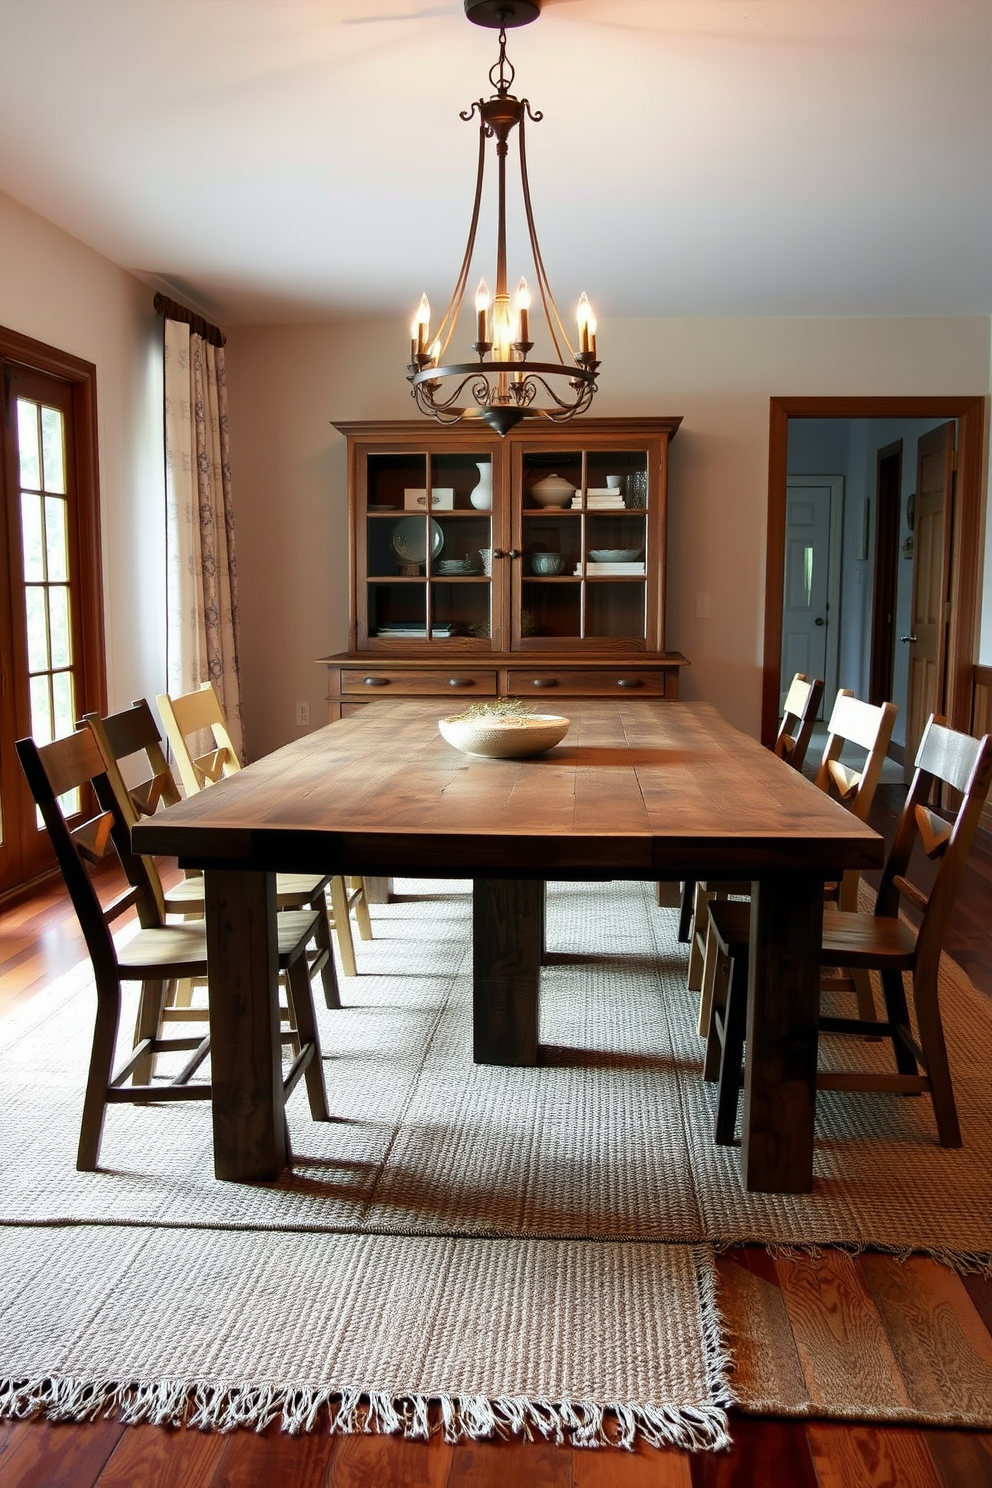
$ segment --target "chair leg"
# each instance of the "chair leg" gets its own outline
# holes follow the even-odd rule
[[[690,950],[687,974],[687,988],[691,991],[700,991],[702,987],[704,966],[703,944],[705,936],[704,927],[707,921],[707,905],[714,896],[704,885],[697,882],[694,889],[693,913],[690,931]]]
[[[718,1089],[715,1140],[718,1145],[733,1145],[736,1138],[736,1119],[741,1088],[746,1026],[749,956],[747,948],[735,946],[723,1024],[723,1034]]]
[[[733,962],[725,947],[715,943],[714,970],[712,993],[705,1032],[706,1042],[703,1069],[703,1079],[710,1083],[718,1081],[721,1062],[722,1030],[733,967]]]
[[[98,1004],[84,1100],[76,1165],[78,1171],[96,1171],[106,1108],[106,1096],[112,1076],[120,1016],[120,988],[116,986],[98,991]]]
[[[360,938],[364,941],[370,941],[374,938],[364,879],[360,877],[351,877],[350,883],[354,905],[354,915]]]
[[[319,951],[326,952],[321,970],[321,977],[326,1007],[339,1009],[341,1005],[335,963],[331,939],[327,903],[324,890],[322,888],[308,906],[318,914],[314,938]]]
[[[862,1021],[871,1022],[875,1021],[877,1015],[870,976],[866,970],[859,968],[852,970],[851,974],[857,1003],[858,1016]]]
[[[689,943],[690,935],[694,901],[695,881],[686,879],[682,884],[682,894],[677,938],[680,943]]]
[[[891,1036],[896,1065],[899,1073],[912,1075],[919,1073],[915,1057],[897,1032],[900,1027],[909,1029],[909,1014],[901,971],[884,970],[880,973],[887,1020],[891,1027]]]
[[[169,982],[162,980],[145,980],[141,986],[135,1032],[135,1045],[147,1039],[156,1039],[161,1034],[162,1016]],[[150,1085],[154,1074],[154,1056],[150,1054],[142,1058],[135,1066],[131,1079],[134,1085]]]
[[[330,881],[330,890],[335,932],[337,936],[343,971],[346,976],[357,976],[357,971],[348,904],[348,896],[343,876],[333,876]]]
[[[936,977],[921,977],[918,968],[914,983],[914,1001],[921,1046],[924,1056],[940,1143],[945,1147],[960,1147],[962,1142],[939,1008]]]
[[[720,951],[712,925],[708,921],[706,932],[703,960],[703,970],[699,1009],[698,1032],[701,1037],[708,1037],[714,1000],[716,998],[719,1006],[725,1006],[729,971],[729,961]]]
[[[301,1045],[313,1044],[313,1055],[304,1072],[312,1118],[319,1121],[330,1121],[323,1075],[322,1055],[316,1023],[308,964],[305,953],[298,956],[289,967],[286,975],[288,995]]]

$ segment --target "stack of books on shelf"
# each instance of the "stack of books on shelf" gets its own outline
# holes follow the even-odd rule
[[[425,623],[387,623],[378,625],[377,633],[381,636],[415,638],[426,638],[428,633]],[[432,638],[449,637],[455,633],[455,627],[450,624],[436,624],[432,627],[431,634]]]
[[[586,577],[621,576],[644,576],[646,572],[644,561],[596,561],[589,559],[586,564]],[[574,571],[574,575],[582,575],[581,565],[577,565]]]
[[[624,509],[624,498],[621,490],[608,487],[598,488],[590,487],[586,489],[585,506],[586,510],[609,510]],[[573,509],[582,509],[583,505],[582,491],[576,491],[571,504]]]

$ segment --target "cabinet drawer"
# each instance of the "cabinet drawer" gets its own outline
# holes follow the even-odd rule
[[[463,693],[489,697],[496,696],[497,680],[495,671],[452,669],[424,671],[390,671],[371,667],[367,670],[344,672],[341,678],[341,692],[343,696],[373,699],[392,695],[401,696],[416,696]]]
[[[536,696],[544,694],[557,694],[563,696],[601,696],[614,695],[665,696],[666,674],[660,671],[639,671],[633,668],[619,668],[614,669],[571,671],[545,671],[511,672],[508,681],[508,693],[517,696]]]

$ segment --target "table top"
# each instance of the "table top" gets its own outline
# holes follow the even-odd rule
[[[884,857],[881,837],[705,704],[665,699],[568,699],[571,728],[563,743],[544,756],[518,761],[472,759],[445,743],[436,729],[444,704],[422,700],[382,703],[300,738],[225,780],[135,826],[133,845],[143,853],[176,856],[185,866],[453,877],[605,878],[749,877],[806,871],[830,877],[849,867],[876,867]]]

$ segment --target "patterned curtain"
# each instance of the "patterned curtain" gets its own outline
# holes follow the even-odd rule
[[[176,694],[191,692],[210,679],[223,705],[233,745],[243,758],[243,727],[238,640],[237,572],[230,472],[224,351],[191,332],[189,325],[165,318],[165,417],[167,560],[167,640],[168,692]]]

